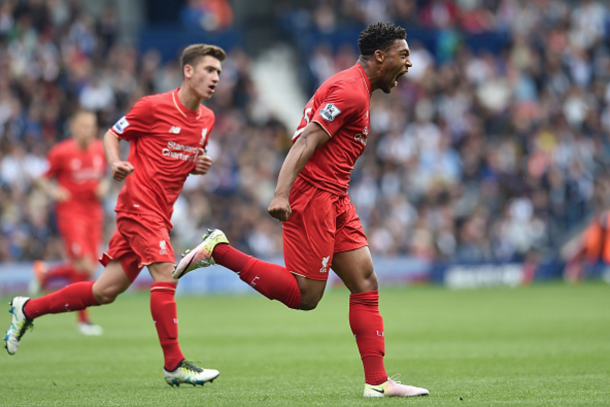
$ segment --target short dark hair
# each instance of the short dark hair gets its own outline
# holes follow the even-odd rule
[[[180,59],[182,71],[184,72],[184,67],[187,65],[195,65],[199,59],[205,56],[211,56],[217,59],[222,63],[226,58],[226,54],[224,50],[218,46],[205,44],[193,44],[185,48],[182,53]]]
[[[386,23],[378,22],[371,24],[361,32],[358,42],[358,47],[362,56],[372,56],[376,50],[380,50],[385,51],[393,44],[395,40],[399,40],[406,39],[406,33],[405,29],[392,23]]]

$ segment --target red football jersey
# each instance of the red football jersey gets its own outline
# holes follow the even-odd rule
[[[319,188],[340,195],[346,195],[351,175],[355,162],[362,154],[366,145],[370,120],[369,115],[371,92],[371,84],[361,65],[357,62],[353,67],[333,75],[320,86],[304,109],[304,116],[293,137],[293,144],[298,138],[310,121],[318,123],[332,138],[315,151],[299,176]]]
[[[48,178],[55,178],[60,186],[69,191],[70,197],[66,202],[56,202],[56,210],[60,216],[64,215],[75,216],[81,215],[86,217],[91,216],[99,216],[102,210],[100,200],[96,197],[95,192],[106,171],[105,159],[102,141],[95,139],[86,150],[80,149],[73,139],[68,139],[57,144],[49,151],[47,158],[49,167],[44,176]]]
[[[182,190],[184,182],[194,167],[194,161],[200,148],[205,149],[209,135],[213,128],[215,120],[214,112],[202,105],[195,112],[183,106],[178,97],[178,89],[166,93],[144,97],[136,102],[132,109],[109,130],[121,139],[130,142],[130,152],[127,160],[134,166],[134,172],[126,178],[126,182],[119,195],[115,211],[160,216],[171,230],[171,218],[174,204]]]

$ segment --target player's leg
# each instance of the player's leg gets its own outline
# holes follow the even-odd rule
[[[60,290],[35,299],[30,299],[26,297],[15,297],[11,303],[12,321],[5,338],[7,351],[12,355],[17,352],[21,339],[27,328],[31,326],[34,319],[47,314],[54,314],[75,311],[112,302],[117,296],[128,288],[131,282],[124,273],[120,262],[115,260],[108,263],[99,280],[75,283],[67,286]]]
[[[148,267],[154,282],[151,287],[150,305],[151,313],[164,355],[164,374],[167,383],[173,386],[182,383],[187,383],[195,385],[213,381],[219,374],[217,370],[199,368],[190,362],[186,361],[178,343],[178,320],[176,303],[174,298],[177,285],[177,281],[171,277],[174,267],[173,263],[164,262],[151,264]]]
[[[428,390],[414,386],[404,385],[399,382],[389,379],[386,373],[383,360],[385,351],[383,320],[379,312],[378,305],[379,301],[377,277],[374,271],[372,259],[368,247],[364,247],[350,251],[336,253],[333,262],[333,269],[351,292],[349,308],[349,322],[360,353],[365,373],[364,397],[401,397],[424,396],[429,394]]]
[[[40,294],[40,292],[46,289],[49,282],[55,279],[65,279],[72,282],[72,278],[76,272],[76,271],[73,265],[70,261],[51,266],[49,266],[45,261],[34,261],[33,266],[34,278],[30,283],[28,290],[30,296],[35,296]]]
[[[94,278],[97,266],[96,258],[99,251],[99,243],[101,239],[102,218],[94,217],[83,219],[81,228],[76,231],[78,241],[81,242],[81,250],[79,255],[74,256],[72,263],[76,272],[72,277],[72,282],[87,281]],[[77,316],[77,328],[79,332],[85,335],[101,335],[103,331],[102,327],[91,322],[88,309],[84,309],[76,312]]]
[[[335,217],[333,209],[333,194],[319,190],[303,182],[296,182],[291,195],[292,216],[289,221],[283,224],[283,242],[286,267],[265,262],[243,253],[229,245],[226,237],[223,232],[217,229],[204,236],[203,242],[185,255],[176,268],[173,274],[176,279],[193,270],[215,264],[219,264],[237,273],[240,279],[271,300],[277,300],[293,309],[310,310],[315,308],[323,295],[333,252],[334,242]]]
[[[218,264],[238,274],[241,280],[248,284],[254,289],[269,299],[279,301],[293,309],[300,309],[301,301],[301,289],[297,277],[285,268],[279,265],[262,261],[244,253],[230,246],[225,234],[220,229],[215,229],[204,235],[202,243],[193,249],[186,252],[172,274],[176,280],[196,268],[207,267],[214,264]]]

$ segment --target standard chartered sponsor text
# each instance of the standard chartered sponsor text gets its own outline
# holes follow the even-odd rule
[[[189,146],[180,144],[173,141],[169,141],[166,149],[165,147],[162,151],[163,156],[170,157],[175,159],[179,159],[185,161],[194,161],[196,154],[198,150],[198,147]]]

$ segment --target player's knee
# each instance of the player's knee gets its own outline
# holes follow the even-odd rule
[[[301,302],[300,306],[300,310],[308,311],[316,308],[319,302],[319,300],[315,301],[316,300],[306,300],[302,299]]]
[[[322,295],[315,293],[316,294],[304,295],[302,293],[300,308],[300,310],[304,310],[307,311],[315,309],[320,301],[322,297]]]
[[[112,287],[103,287],[95,289],[94,286],[93,293],[96,299],[100,305],[112,303],[121,292],[116,290]]]

